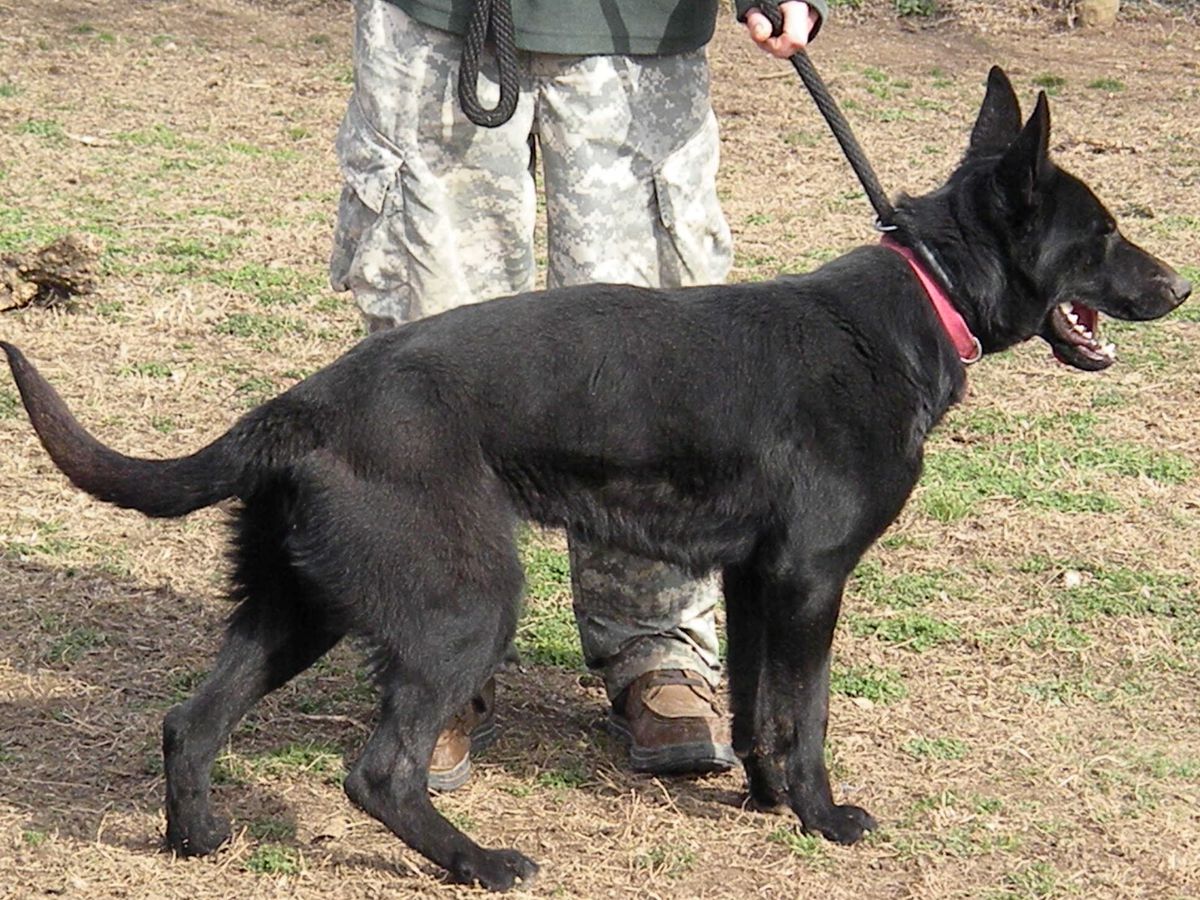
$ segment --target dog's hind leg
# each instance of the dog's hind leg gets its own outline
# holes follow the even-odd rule
[[[409,613],[377,656],[377,679],[382,696],[378,725],[344,783],[346,793],[356,805],[380,821],[407,845],[443,867],[460,883],[477,883],[491,890],[509,890],[519,882],[529,882],[538,870],[536,864],[515,850],[484,850],[437,812],[429,798],[427,784],[429,763],[439,731],[454,712],[462,707],[495,669],[514,633],[521,580],[520,566],[512,547],[500,554],[481,553],[478,546],[465,545],[458,549],[458,558],[435,553],[421,560],[423,595],[417,600],[408,584],[398,583],[395,590],[408,592]],[[455,570],[435,573],[432,566]]]
[[[215,758],[241,717],[263,697],[309,667],[339,640],[341,632],[330,630],[322,616],[298,604],[295,596],[285,596],[286,572],[280,572],[281,581],[268,595],[254,594],[245,599],[232,616],[225,640],[213,670],[190,700],[172,709],[164,719],[163,742],[166,788],[167,840],[170,849],[184,856],[210,854],[230,836],[228,823],[212,814],[210,806],[210,777]]]
[[[355,629],[375,645],[375,676],[381,694],[379,722],[343,784],[349,799],[415,850],[447,870],[455,880],[502,891],[533,878],[538,866],[515,850],[484,850],[437,812],[428,795],[428,767],[439,731],[495,670],[514,635],[523,577],[513,538],[514,515],[502,488],[483,466],[457,459],[450,445],[445,451],[390,461],[390,469],[364,477],[336,457],[314,454],[298,471],[297,527],[291,542],[296,567],[324,592],[340,594]]]
[[[472,696],[469,690],[446,691],[444,687],[467,675],[462,684],[474,684],[495,661],[488,661],[488,666],[469,665],[445,655],[440,665],[429,665],[429,658],[417,670],[393,659],[380,674],[381,712],[377,727],[345,781],[345,792],[356,805],[375,818],[416,851],[446,869],[455,881],[502,892],[522,883],[529,883],[538,870],[537,864],[515,850],[485,850],[445,819],[433,806],[427,788],[428,764],[445,712],[461,707]],[[461,646],[478,626],[449,633],[438,632],[439,640],[449,646]]]
[[[730,699],[733,716],[733,747],[742,761],[747,781],[750,801],[759,810],[773,810],[788,802],[782,767],[771,751],[776,744],[769,717],[763,715],[760,703],[764,698],[759,689],[763,671],[766,624],[762,607],[762,586],[751,564],[726,567],[723,574],[723,587],[726,610],[726,628],[728,640],[728,672]]]

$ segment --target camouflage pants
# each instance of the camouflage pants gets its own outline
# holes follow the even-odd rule
[[[461,113],[456,94],[460,38],[417,23],[385,0],[355,0],[355,88],[336,140],[344,182],[331,264],[334,289],[350,290],[371,328],[386,327],[478,301],[534,288],[535,150],[540,151],[547,219],[549,287],[600,281],[664,287],[721,282],[731,262],[730,236],[716,199],[717,130],[709,99],[704,52],[659,57],[520,55],[521,96],[513,119],[497,129],[478,128]],[[691,580],[675,568],[570,540],[575,609],[587,664],[603,673],[611,697],[644,672],[671,667],[696,670],[715,682],[719,664],[713,615],[719,597],[715,579]],[[482,104],[494,105],[499,87],[486,68],[478,89]]]

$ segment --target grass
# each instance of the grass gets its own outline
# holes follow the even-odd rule
[[[1067,82],[1065,77],[1055,74],[1046,73],[1035,76],[1032,80],[1034,85],[1044,90],[1048,96],[1054,96],[1060,93],[1061,89],[1066,86]]]
[[[794,824],[780,825],[766,837],[770,842],[781,845],[793,855],[809,861],[817,861],[826,859],[827,842],[818,835],[803,834]]]
[[[980,512],[979,506],[998,501],[1013,501],[1029,507],[1072,513],[1099,513],[1120,511],[1122,503],[1111,491],[1115,478],[1147,479],[1162,485],[1181,485],[1193,479],[1197,466],[1183,454],[1128,442],[1080,441],[1091,429],[1087,415],[1052,426],[1032,422],[1032,433],[1024,432],[1021,437],[993,443],[963,447],[950,446],[940,439],[929,453],[917,498],[923,512],[940,522],[952,522]],[[980,430],[984,434],[1009,436],[1018,426],[997,416]]]
[[[332,745],[319,742],[302,742],[250,757],[228,752],[219,756],[214,771],[214,783],[245,785],[261,780],[274,781],[293,779],[309,780],[314,779],[325,784],[340,785],[345,775],[342,750]]]
[[[275,843],[267,843],[257,848],[247,859],[244,865],[248,872],[263,875],[298,875],[303,869],[303,860],[298,850]]]
[[[685,846],[667,845],[658,845],[634,857],[634,867],[646,870],[652,876],[659,876],[674,880],[689,872],[696,866],[698,855],[694,849]]]
[[[889,617],[872,617],[852,615],[848,618],[847,623],[852,633],[861,636],[873,637],[879,640],[918,652],[922,652],[938,645],[957,640],[961,633],[957,626],[937,619],[923,612],[905,612]]]
[[[589,782],[590,776],[587,770],[579,765],[573,765],[543,770],[536,775],[534,780],[537,786],[549,790],[558,791],[579,789]]]
[[[941,760],[960,760],[968,755],[969,747],[964,741],[950,737],[941,737],[933,738],[920,737],[911,739],[905,743],[903,749],[913,757]]]
[[[117,374],[126,377],[141,377],[157,379],[163,379],[170,378],[172,374],[172,369],[169,363],[158,361],[143,361],[122,366],[117,370]]]
[[[848,697],[864,699],[872,703],[885,705],[901,699],[907,695],[907,690],[899,673],[895,670],[873,665],[835,667],[831,675],[831,692]]]
[[[0,389],[0,420],[7,419],[15,417],[20,406],[20,400],[15,392],[5,389]]]
[[[296,828],[295,823],[276,818],[269,817],[252,821],[247,827],[247,832],[250,837],[258,841],[277,842],[288,839],[294,839],[296,835]]]
[[[529,612],[519,627],[523,665],[502,673],[502,741],[483,757],[465,794],[435,801],[486,846],[514,846],[544,863],[541,891],[566,896],[887,896],[898,892],[965,897],[1187,897],[1197,868],[1193,799],[1200,770],[1192,697],[1197,674],[1198,446],[1191,429],[1200,303],[1188,303],[1164,323],[1115,327],[1122,363],[1094,377],[1046,371],[1044,350],[1007,353],[970,371],[970,398],[938,429],[921,494],[853,575],[839,634],[830,752],[838,801],[865,804],[885,829],[852,850],[801,833],[793,818],[770,818],[739,810],[740,774],[678,780],[629,774],[623,748],[581,723],[604,712],[595,678],[584,676],[562,537],[537,531],[522,541]],[[241,3],[234,16],[180,15],[165,24],[133,3],[85,9],[94,32],[73,37],[45,4],[9,4],[20,66],[0,73],[1,129],[14,149],[1,161],[0,249],[25,251],[71,227],[103,232],[114,253],[96,301],[71,314],[30,311],[3,317],[4,337],[37,351],[79,415],[129,452],[171,456],[199,446],[227,424],[229,408],[253,403],[330,360],[358,327],[349,297],[329,293],[322,270],[341,178],[328,145],[352,82],[344,31],[322,46],[307,39],[331,26],[318,10]],[[9,501],[0,519],[3,729],[0,788],[8,807],[9,888],[18,897],[62,889],[109,900],[118,894],[416,896],[447,892],[440,873],[348,805],[338,784],[344,755],[357,753],[376,705],[350,642],[296,685],[272,694],[234,735],[219,765],[215,805],[241,835],[212,862],[184,863],[154,852],[162,794],[157,717],[189,692],[208,667],[229,609],[222,598],[224,511],[203,511],[180,522],[151,521],[86,500],[57,475],[30,432],[12,382],[0,376],[0,477]],[[794,103],[798,86],[761,61],[716,86],[727,151],[721,177],[728,219],[754,234],[740,243],[738,278],[815,265],[864,236],[866,208],[818,115]],[[1200,228],[1182,185],[1199,162],[1175,96],[1190,86],[1169,54],[1144,55],[1148,69],[1115,74],[1081,51],[1060,92],[1076,95],[1053,138],[1117,211],[1142,204],[1148,214],[1127,225],[1153,250],[1200,283],[1192,248]],[[953,47],[938,68],[903,49],[909,33],[868,28],[832,69],[890,168],[889,186],[919,190],[962,151],[986,72]],[[1021,101],[1029,111],[1032,76],[1058,67],[1029,41],[1025,21],[1020,40],[1000,31],[987,38],[1024,78]],[[115,547],[126,553],[127,575],[106,576],[98,561]],[[1138,153],[1086,152],[1074,139],[1138,148]],[[163,99],[211,95],[220,112]],[[86,147],[65,134],[77,131],[119,143]],[[321,823],[336,819],[351,830],[326,836]],[[1118,53],[1129,30],[1102,39]],[[274,77],[284,57],[296,78]]]
[[[869,556],[859,564],[849,582],[848,591],[850,596],[872,605],[898,610],[911,610],[952,592],[961,599],[965,599],[965,590],[957,584],[955,576],[934,570],[926,571],[898,571],[893,573],[886,570],[877,557]]]
[[[304,334],[308,329],[301,320],[260,313],[247,312],[228,314],[215,328],[215,332],[248,340],[261,349],[266,349],[282,338]]]
[[[524,534],[520,547],[526,578],[526,610],[518,627],[516,645],[521,658],[528,663],[571,669],[583,669],[584,662],[571,601],[570,570],[567,553],[549,545],[542,537],[531,531]]]

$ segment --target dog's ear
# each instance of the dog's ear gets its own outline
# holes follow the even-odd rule
[[[1018,100],[1011,83],[1005,72],[998,66],[993,66],[989,72],[985,97],[971,134],[968,155],[992,155],[1003,152],[1021,132],[1021,115]]]
[[[1022,213],[1031,209],[1036,203],[1038,187],[1050,170],[1051,166],[1048,159],[1049,146],[1050,114],[1045,91],[1039,93],[1035,110],[1017,137],[1010,145],[997,165],[995,175],[999,189],[1013,212]]]

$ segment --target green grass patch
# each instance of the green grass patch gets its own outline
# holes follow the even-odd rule
[[[1189,579],[1181,575],[1141,572],[1126,568],[1116,567],[1095,570],[1079,584],[1063,590],[1059,604],[1062,613],[1069,622],[1087,622],[1100,617],[1149,615],[1181,619],[1195,619],[1199,614],[1196,592]]]
[[[572,790],[582,788],[589,780],[589,773],[580,765],[571,765],[557,768],[548,769],[538,773],[534,780],[536,785],[542,788],[550,790]]]
[[[847,593],[878,606],[899,610],[909,610],[923,605],[929,601],[949,592],[951,584],[951,576],[946,573],[934,571],[920,572],[908,572],[892,575],[887,573],[880,562],[872,557],[860,562],[849,581]],[[964,593],[960,589],[955,591],[956,596],[962,597]]]
[[[249,835],[256,840],[276,842],[282,840],[294,839],[296,832],[296,827],[294,823],[273,817],[267,817],[249,823],[247,830]]]
[[[206,274],[205,279],[215,284],[250,295],[260,303],[267,306],[284,304],[293,305],[300,303],[311,294],[319,293],[323,287],[321,279],[305,275],[285,267],[270,267],[259,264],[248,264],[231,271],[214,271]]]
[[[21,93],[21,87],[10,81],[4,81],[0,83],[0,98],[5,99],[14,97]]]
[[[17,134],[28,135],[40,138],[52,145],[61,145],[66,143],[65,131],[60,123],[51,119],[30,119],[17,126]]]
[[[937,9],[936,0],[894,0],[895,13],[900,17],[930,17],[934,15]]]
[[[658,845],[633,858],[635,868],[645,870],[656,876],[678,879],[693,869],[698,857],[696,851],[687,847],[672,845]]]
[[[171,377],[172,371],[169,363],[158,361],[143,361],[122,366],[117,370],[117,374],[123,377],[142,377],[158,379],[165,379]]]
[[[1065,77],[1054,74],[1047,73],[1033,77],[1033,85],[1041,88],[1046,92],[1048,96],[1054,96],[1060,92],[1067,82]]]
[[[930,738],[920,737],[907,741],[904,745],[905,752],[915,757],[950,761],[963,759],[969,753],[969,747],[964,741],[951,737]]]
[[[800,831],[795,825],[787,824],[778,827],[768,835],[768,841],[781,845],[794,855],[803,859],[814,861],[825,859],[827,843],[821,836],[806,834]]]
[[[863,698],[877,704],[890,704],[906,696],[907,690],[899,673],[892,669],[871,665],[864,666],[836,667],[831,675],[831,692],[853,698]]]
[[[36,848],[42,846],[50,839],[50,835],[44,831],[32,829],[24,829],[21,834],[22,841],[27,847]]]
[[[345,775],[341,749],[329,744],[316,742],[303,742],[251,757],[244,757],[234,754],[225,754],[218,758],[218,764],[214,769],[214,778],[219,777],[223,783],[247,784],[256,779],[273,779],[303,777],[313,778],[328,784],[340,784]]]
[[[1077,443],[1034,437],[994,445],[932,448],[927,458],[918,502],[925,513],[940,521],[954,521],[970,515],[978,504],[996,500],[1012,500],[1032,507],[1078,513],[1115,512],[1121,505],[1100,487],[1114,477],[1146,478],[1164,485],[1180,485],[1194,478],[1195,466],[1185,455],[1129,443],[1095,442]],[[1072,440],[1091,434],[1094,423],[1090,413],[1077,413],[1070,417],[1053,417],[1031,423],[1037,432],[1067,433]],[[1004,426],[1004,419],[996,414],[983,426],[994,431]]]
[[[1043,861],[1037,861],[1005,875],[1002,887],[993,892],[984,895],[990,900],[1039,900],[1043,898],[1059,897],[1064,895],[1065,888],[1057,871],[1051,863]]]
[[[582,669],[584,665],[578,630],[571,602],[570,566],[567,554],[548,545],[533,532],[526,532],[520,543],[520,551],[526,579],[526,609],[518,627],[515,644],[522,658],[532,663],[571,669]]]
[[[215,326],[215,331],[220,334],[229,335],[253,341],[264,347],[284,337],[302,335],[308,331],[303,321],[266,314],[250,313],[234,313],[227,316]]]
[[[1046,650],[1060,652],[1079,652],[1091,646],[1093,639],[1073,624],[1063,621],[1060,617],[1036,616],[1009,630],[1009,634],[1035,650]]]
[[[172,129],[164,125],[156,124],[146,128],[114,134],[116,140],[134,147],[176,150],[182,149],[191,150],[198,150],[203,147],[200,143],[185,139]]]
[[[92,651],[107,644],[107,636],[104,631],[89,625],[72,628],[54,639],[45,651],[44,657],[47,662],[63,664],[68,664],[76,661]]]
[[[27,541],[10,541],[4,546],[7,553],[23,557],[36,556],[53,559],[67,556],[80,548],[79,540],[63,535],[64,526],[60,523],[52,521],[36,523],[31,539]]]
[[[267,843],[257,848],[247,859],[245,863],[245,870],[256,874],[271,875],[295,875],[301,873],[303,866],[302,858],[296,849],[273,843]]]
[[[1123,82],[1118,79],[1109,77],[1101,77],[1088,82],[1087,86],[1089,89],[1100,90],[1111,93],[1122,92],[1125,88]]]
[[[245,408],[253,408],[273,397],[278,391],[275,383],[271,378],[264,376],[255,376],[239,384],[235,390],[241,404]]]
[[[851,616],[847,621],[851,632],[860,636],[868,636],[918,652],[922,652],[934,646],[959,639],[960,631],[957,626],[940,620],[921,612],[905,612],[898,615],[884,618],[880,617]]]
[[[0,420],[11,418],[15,417],[20,404],[19,398],[15,392],[4,389],[0,389]]]

